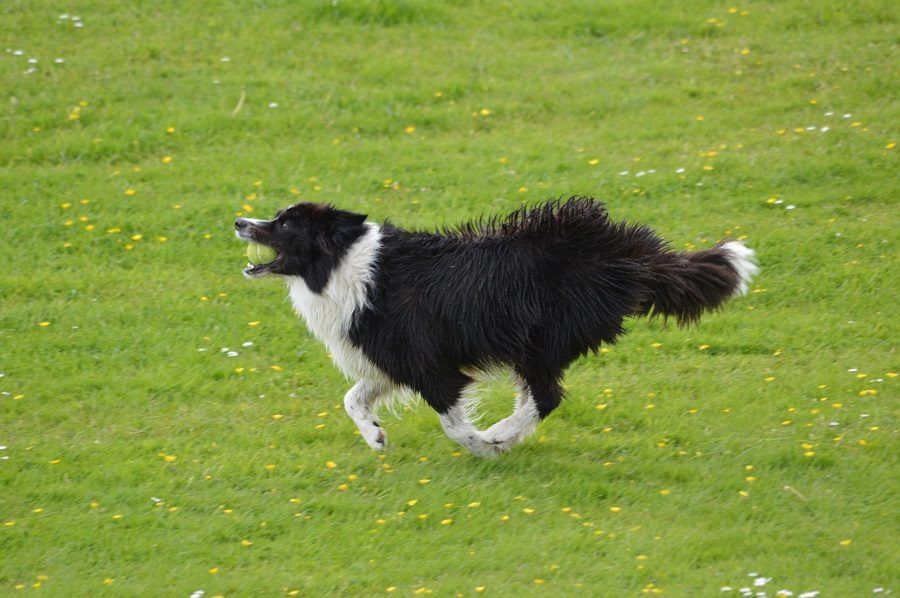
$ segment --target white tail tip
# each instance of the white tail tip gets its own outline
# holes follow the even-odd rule
[[[734,241],[725,243],[720,247],[727,252],[729,261],[739,276],[739,285],[737,294],[744,295],[748,292],[748,286],[752,278],[760,271],[754,250],[737,241]]]

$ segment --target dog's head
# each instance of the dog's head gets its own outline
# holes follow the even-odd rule
[[[340,210],[328,205],[309,203],[299,203],[278,212],[273,220],[263,220],[240,218],[235,221],[235,231],[239,238],[271,247],[276,251],[276,258],[268,264],[250,265],[243,271],[246,277],[259,277],[272,274],[284,276],[301,276],[313,292],[320,292],[327,282],[330,273],[338,264],[349,246],[366,231],[365,215]]]

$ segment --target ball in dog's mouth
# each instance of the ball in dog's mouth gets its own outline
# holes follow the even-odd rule
[[[258,276],[264,274],[270,266],[274,264],[277,259],[277,251],[273,248],[269,246],[254,242],[249,242],[246,254],[249,262],[248,266],[243,271],[246,276]]]

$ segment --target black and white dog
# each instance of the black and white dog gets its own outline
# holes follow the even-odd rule
[[[437,233],[404,231],[391,225],[366,222],[366,216],[319,204],[299,203],[279,212],[273,220],[238,219],[235,224],[238,237],[275,248],[278,256],[270,263],[245,268],[245,276],[280,275],[286,280],[294,307],[312,332],[326,344],[337,366],[357,383],[344,396],[344,407],[371,448],[383,450],[387,441],[374,410],[379,401],[398,391],[415,391],[437,412],[446,435],[479,456],[492,456],[506,451],[529,435],[561,402],[563,370],[577,357],[614,341],[624,332],[623,321],[627,316],[672,316],[681,324],[697,321],[703,311],[716,309],[730,297],[746,293],[749,280],[758,272],[753,251],[736,241],[697,252],[674,252],[647,227],[611,221],[603,204],[589,198],[575,197],[517,210],[506,216],[483,219]],[[513,414],[483,431],[476,428],[469,417],[475,400],[470,391],[474,373],[498,367],[511,369],[519,389]]]

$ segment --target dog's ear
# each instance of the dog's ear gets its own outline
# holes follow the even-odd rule
[[[332,230],[343,226],[346,227],[357,227],[364,223],[368,215],[354,213],[347,211],[334,209],[332,213]]]
[[[364,233],[363,224],[368,216],[351,212],[332,208],[327,218],[327,225],[320,230],[320,244],[323,252],[329,255],[340,252],[345,247],[351,243]]]

